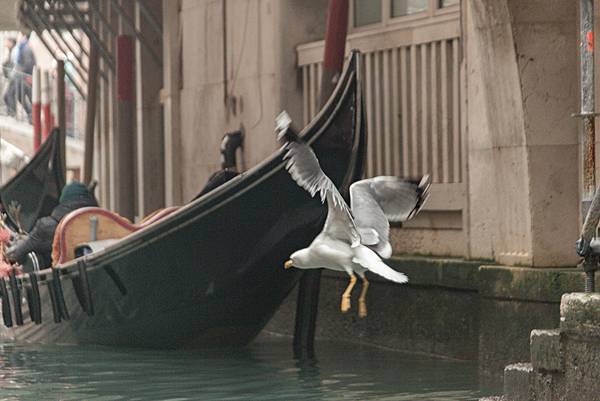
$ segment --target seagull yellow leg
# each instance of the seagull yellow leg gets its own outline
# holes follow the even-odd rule
[[[366,297],[369,285],[369,281],[364,276],[362,279],[362,287],[360,295],[358,300],[359,304],[359,309],[358,314],[360,318],[363,318],[367,316],[367,314]]]
[[[346,313],[350,308],[351,304],[350,303],[350,297],[352,290],[355,285],[357,280],[355,275],[351,275],[350,280],[350,282],[342,295],[341,304],[341,311],[342,313]]]

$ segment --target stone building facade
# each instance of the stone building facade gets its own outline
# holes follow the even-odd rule
[[[577,2],[462,1],[423,1],[355,1],[352,6],[348,47],[364,51],[365,88],[370,141],[367,175],[394,174],[406,176],[431,173],[435,185],[427,211],[402,229],[394,230],[396,252],[493,260],[500,264],[544,267],[573,266],[577,261],[573,248],[579,225],[578,121],[569,116],[578,109]],[[243,127],[247,134],[244,155],[245,168],[250,168],[271,153],[277,146],[272,136],[273,117],[285,108],[301,126],[316,112],[327,2],[249,0],[245,1],[182,1],[175,12],[177,24],[164,20],[163,42],[178,34],[181,49],[163,64],[181,65],[170,72],[178,75],[179,91],[167,91],[167,98],[179,95],[178,174],[171,176],[174,191],[166,197],[181,202],[189,199],[219,165],[218,146],[223,133]],[[176,2],[165,2],[163,8],[177,7]]]

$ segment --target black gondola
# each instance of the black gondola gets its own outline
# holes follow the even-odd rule
[[[321,228],[326,214],[326,208],[294,183],[284,168],[282,149],[264,162],[157,222],[119,241],[105,249],[55,267],[60,274],[65,302],[70,313],[70,320],[55,324],[50,316],[51,306],[47,290],[54,276],[49,269],[35,272],[39,286],[44,319],[38,326],[27,319],[24,326],[0,329],[2,337],[23,341],[53,343],[85,343],[166,348],[246,344],[258,334],[296,283],[300,272],[283,269],[283,262],[292,251],[308,245]],[[313,147],[325,172],[344,193],[352,182],[361,177],[366,143],[360,77],[360,54],[354,51],[329,101],[301,134]],[[126,289],[124,294],[106,272],[108,266]],[[31,287],[27,274],[20,277],[23,288]],[[80,288],[78,297],[71,280]]]

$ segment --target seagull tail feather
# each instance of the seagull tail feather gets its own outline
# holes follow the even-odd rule
[[[408,277],[403,273],[397,271],[386,265],[374,251],[365,246],[361,246],[355,249],[355,256],[352,261],[360,265],[371,272],[396,283],[404,283],[408,282]]]

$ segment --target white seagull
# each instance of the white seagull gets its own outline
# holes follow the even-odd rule
[[[359,317],[367,316],[366,295],[369,283],[364,272],[369,271],[397,283],[405,283],[409,280],[406,275],[391,268],[384,263],[381,258],[388,258],[393,254],[389,239],[389,222],[404,222],[416,215],[428,197],[430,182],[428,174],[417,181],[390,176],[380,176],[355,182],[350,187],[350,209],[333,183],[323,172],[313,151],[290,127],[291,120],[285,111],[276,118],[276,132],[279,140],[285,139],[287,152],[283,158],[287,160],[286,168],[298,185],[314,196],[318,193],[323,203],[327,199],[328,213],[324,228],[307,248],[294,252],[285,263],[285,269],[293,267],[304,269],[325,268],[348,273],[351,281],[342,295],[341,310],[345,314],[350,308],[350,298],[351,292],[357,281],[355,273],[361,278],[363,283],[359,300]]]

